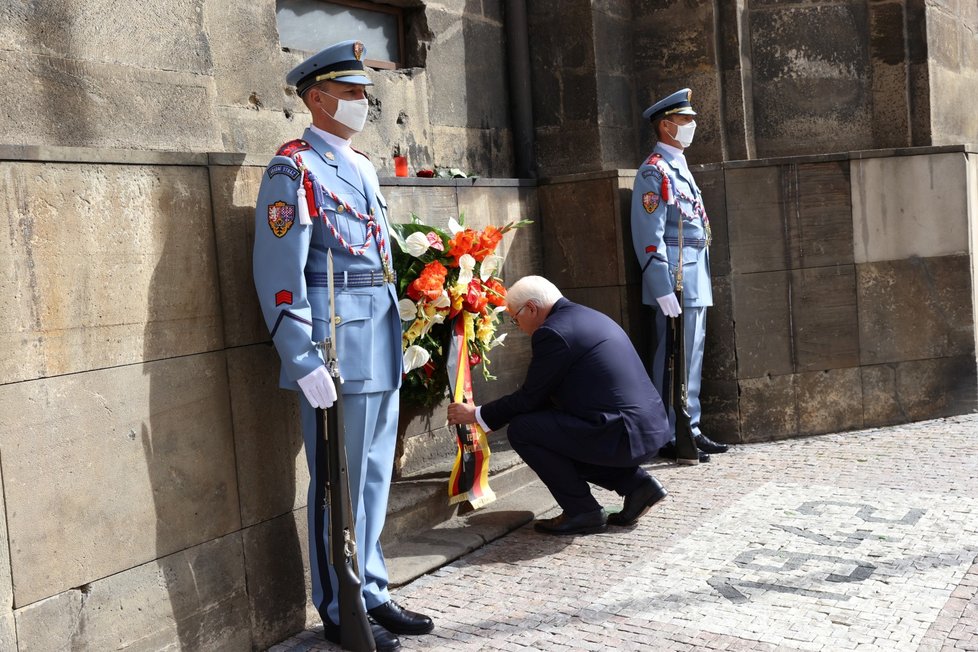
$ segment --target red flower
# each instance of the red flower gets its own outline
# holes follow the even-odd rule
[[[469,253],[478,261],[482,261],[489,255],[493,253],[501,240],[503,236],[502,232],[494,226],[488,225],[482,232],[478,234],[478,242],[476,242]]]
[[[474,352],[469,355],[469,364],[471,368],[477,365],[481,362],[481,356],[478,352]]]
[[[425,266],[421,273],[407,288],[407,294],[412,300],[417,301],[423,297],[429,300],[435,300],[440,296],[444,288],[444,283],[447,276],[447,270],[439,261],[434,261]]]
[[[434,178],[434,171],[430,169],[419,169],[416,173],[416,177],[430,178]]]
[[[463,308],[468,311],[474,313],[481,313],[485,312],[489,300],[479,279],[473,279],[468,286],[467,292],[463,300]]]

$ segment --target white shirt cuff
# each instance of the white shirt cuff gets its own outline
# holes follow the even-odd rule
[[[483,430],[483,431],[487,433],[491,432],[491,430],[483,420],[481,416],[481,406],[478,406],[475,413],[476,419],[478,423]]]

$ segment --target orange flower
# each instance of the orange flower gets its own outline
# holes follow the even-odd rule
[[[478,234],[470,229],[466,229],[457,233],[449,242],[449,250],[446,255],[453,259],[454,266],[458,266],[458,259],[463,255],[471,252],[471,249],[478,243]]]
[[[434,261],[425,266],[421,273],[407,288],[407,294],[412,300],[417,301],[423,297],[432,301],[437,299],[441,294],[444,288],[444,283],[447,276],[447,270],[439,261]]]
[[[493,277],[483,284],[486,289],[486,293],[489,303],[495,306],[502,306],[506,305],[506,289],[498,279]]]
[[[478,240],[469,252],[477,261],[481,261],[494,252],[499,243],[502,240],[503,234],[499,229],[489,224],[479,235]]]
[[[489,301],[487,296],[481,283],[478,279],[473,279],[468,286],[467,292],[463,300],[463,308],[469,312],[476,313],[480,313],[485,311]]]

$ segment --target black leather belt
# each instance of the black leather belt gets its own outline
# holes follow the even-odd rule
[[[683,246],[692,247],[699,249],[705,248],[707,245],[707,239],[689,238],[683,238]],[[678,238],[667,236],[663,238],[667,246],[679,246],[679,242]]]
[[[336,274],[335,283],[337,288],[347,288],[381,286],[386,284],[384,273],[381,271],[376,272],[357,272],[353,273],[347,272]],[[312,272],[307,272],[305,275],[308,287],[328,287],[328,274],[324,272],[320,273]],[[396,282],[396,275],[394,275],[391,282]]]

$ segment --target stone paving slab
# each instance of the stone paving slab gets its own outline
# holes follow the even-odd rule
[[[405,607],[433,615],[437,629],[425,637],[400,637],[405,650],[599,650],[942,651],[978,649],[978,414],[892,427],[737,447],[708,464],[685,468],[659,462],[648,466],[671,494],[632,529],[612,529],[600,535],[560,538],[538,534],[528,525],[392,592]],[[271,648],[271,652],[336,649],[314,628]],[[601,491],[600,498],[609,508],[617,504],[616,496]]]

